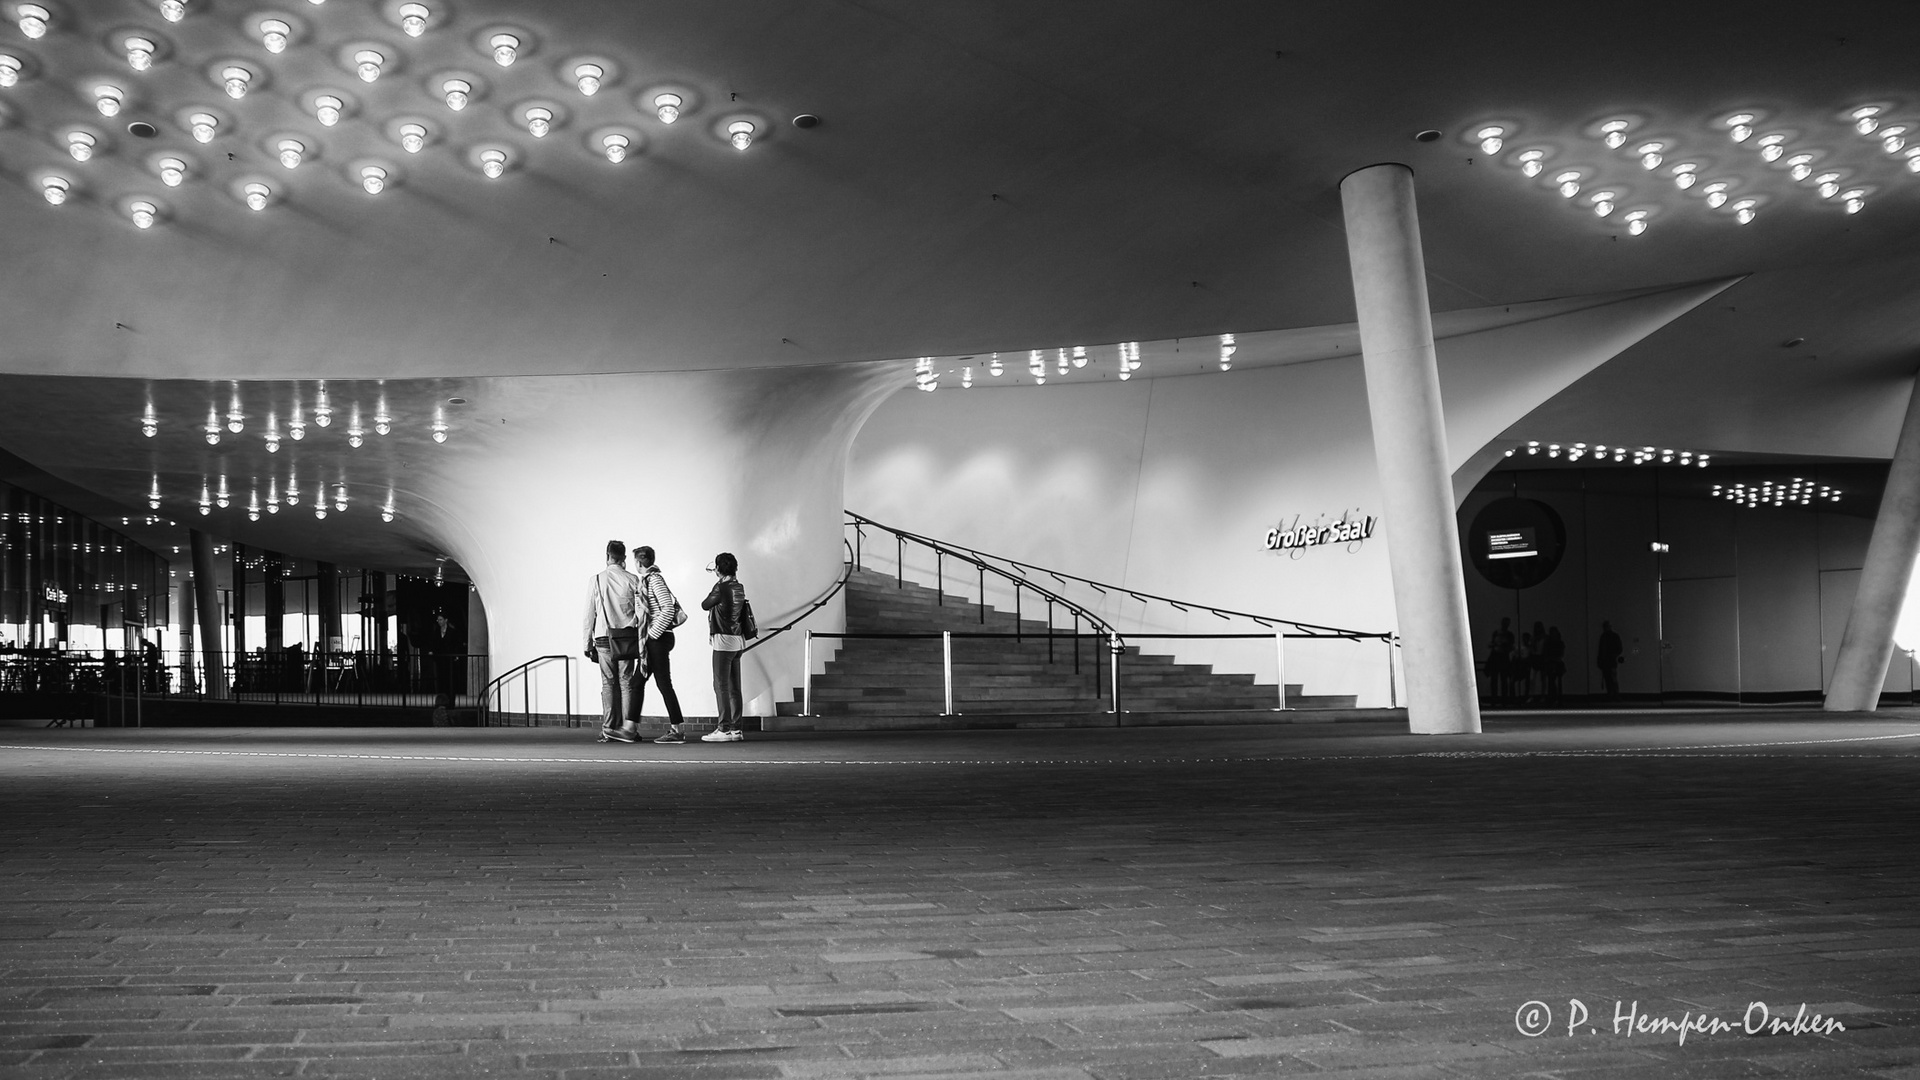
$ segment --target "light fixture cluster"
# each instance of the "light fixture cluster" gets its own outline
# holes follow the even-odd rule
[[[1050,369],[1058,378],[1088,368],[1094,357],[1086,345],[1029,350],[1027,370],[1035,385],[1045,385]],[[1118,380],[1127,381],[1142,367],[1141,348],[1139,341],[1115,343]],[[914,384],[920,390],[930,392],[938,390],[940,375],[950,373],[939,371],[934,357],[920,357],[915,361]],[[988,374],[996,379],[1004,375],[1005,367],[997,352],[990,355],[987,365]],[[964,364],[959,370],[959,383],[964,390],[974,386],[973,366]],[[1231,355],[1232,335],[1224,335],[1222,340],[1228,342],[1223,356]],[[969,355],[959,359],[966,361],[976,359]]]
[[[1602,444],[1542,442],[1536,440],[1504,450],[1504,457],[1511,458],[1517,455],[1544,456],[1550,459],[1565,458],[1570,464],[1591,456],[1596,463],[1608,462],[1637,465],[1654,464],[1706,467],[1711,460],[1711,454],[1689,450],[1650,446],[1634,447]]]
[[[1712,486],[1712,495],[1749,508],[1764,506],[1784,507],[1789,505],[1810,506],[1816,502],[1839,503],[1842,493],[1840,489],[1794,476],[1790,481],[1763,481],[1755,486],[1742,483]]]
[[[279,413],[270,408],[264,415],[263,440],[268,453],[278,453],[285,440],[304,441],[311,426],[327,430],[333,425],[337,408],[324,380],[317,387],[310,415],[297,384],[283,423]],[[226,434],[241,435],[246,429],[249,416],[243,404],[240,383],[231,384],[228,407],[223,415],[217,403],[210,403],[205,421],[199,428],[208,446],[218,446]],[[357,449],[364,444],[366,428],[362,420],[362,406],[357,398],[348,405],[345,433],[349,447]],[[385,391],[376,391],[372,429],[377,436],[387,436],[393,429],[394,419],[389,411]],[[428,431],[434,443],[446,443],[451,429],[445,418],[444,407],[436,405]],[[148,401],[138,421],[144,437],[155,438],[162,423],[153,403]]]
[[[242,21],[244,37],[276,58],[320,36],[295,16],[270,13]],[[583,98],[594,99],[622,79],[618,64],[605,56],[577,56],[560,60],[552,72],[560,83]],[[336,63],[363,83],[373,84],[408,64],[399,46],[368,41],[340,47]],[[205,77],[236,102],[273,83],[268,64],[258,60],[220,59],[204,69]],[[133,29],[109,35],[108,46],[122,53],[131,75],[142,76],[172,55],[173,44],[153,30]],[[536,49],[532,35],[509,26],[481,27],[470,39],[474,48],[500,68],[514,67]],[[685,88],[655,86],[637,93],[632,105],[663,125],[674,125],[697,107],[696,95]],[[583,132],[589,150],[613,164],[623,163],[643,147],[639,127],[612,123]],[[503,109],[506,118],[533,138],[543,139],[568,121],[567,110],[554,101],[524,101]],[[454,71],[428,77],[427,89],[457,113],[487,93],[485,81],[478,73]],[[452,22],[445,7],[410,1],[386,8],[406,40],[420,38]],[[303,108],[325,128],[333,128],[361,106],[348,91],[321,87],[302,96]],[[11,4],[19,31],[34,41],[56,31],[87,35],[85,28],[63,25],[71,19],[37,3]],[[440,130],[424,118],[397,117],[381,130],[407,154],[420,154],[435,143]],[[518,153],[510,144],[484,143],[463,151],[466,162],[488,180],[499,180],[516,164]],[[179,124],[194,141],[205,145],[236,133],[234,120],[209,108],[184,113]],[[738,151],[747,151],[764,133],[764,122],[735,113],[717,116],[710,133]],[[402,179],[390,163],[364,160],[344,163],[344,173],[370,195],[380,195]],[[318,156],[315,139],[269,134],[265,145],[287,170],[297,170]],[[253,212],[264,211],[284,198],[275,181],[243,176],[233,182],[232,193]],[[110,77],[82,85],[101,117],[117,117],[130,99],[129,89]],[[205,171],[182,154],[147,161],[147,169],[169,187],[177,187]],[[141,230],[167,218],[167,208],[152,197],[134,195],[119,203],[122,212]],[[32,56],[0,52],[0,90],[40,73]],[[108,148],[93,131],[71,130],[62,136],[74,162],[86,163]],[[80,179],[74,175],[41,174],[36,180],[47,203],[67,204]],[[179,23],[205,4],[194,0],[158,0],[159,13],[169,23]]]
[[[290,467],[283,487],[277,475],[267,475],[263,500],[260,477],[251,477],[244,510],[249,521],[260,521],[262,514],[277,515],[283,507],[298,508],[307,497],[316,520],[324,520],[332,513],[345,513],[355,501],[344,475],[333,483],[319,482],[310,485],[311,497],[303,496],[297,472]],[[216,509],[225,510],[233,506],[237,498],[225,473],[214,476],[203,475],[198,496],[194,501],[200,515],[211,516]],[[391,523],[397,515],[396,493],[392,487],[388,487],[378,509],[383,522]],[[159,509],[163,498],[158,474],[153,474],[148,494],[150,509]]]
[[[1651,129],[1642,116],[1612,116],[1592,126],[1586,133],[1608,153],[1631,157],[1645,183],[1602,179],[1620,173],[1590,161],[1554,162],[1560,147],[1548,142],[1521,147],[1505,159],[1527,179],[1541,178],[1561,198],[1606,220],[1618,216],[1629,236],[1642,236],[1663,207],[1654,201],[1666,185],[1700,198],[1708,210],[1723,212],[1739,225],[1752,224],[1768,200],[1751,170],[1737,172],[1715,166],[1712,151],[1688,152],[1678,136]],[[1840,152],[1807,133],[1788,126],[1773,126],[1759,110],[1742,110],[1719,116],[1706,126],[1723,134],[1734,147],[1755,152],[1766,176],[1775,172],[1847,214],[1861,213],[1876,188],[1857,179],[1855,170],[1837,162]],[[1920,174],[1920,121],[1888,122],[1894,105],[1879,101],[1850,107],[1834,116],[1914,175]],[[1495,158],[1513,146],[1520,126],[1505,122],[1469,126],[1466,133],[1484,155]]]

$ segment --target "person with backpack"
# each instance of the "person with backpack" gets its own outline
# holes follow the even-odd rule
[[[676,642],[673,631],[686,620],[685,612],[665,582],[663,574],[655,562],[655,550],[643,544],[635,548],[633,554],[640,571],[642,594],[648,614],[643,643],[645,663],[636,684],[636,715],[644,701],[646,679],[651,676],[667,709],[669,723],[667,732],[653,740],[656,744],[680,744],[686,741],[681,727],[683,716],[671,676],[670,654]]]
[[[741,656],[747,641],[758,635],[743,587],[736,577],[738,565],[735,555],[724,552],[717,555],[708,569],[718,577],[702,606],[708,613],[717,722],[715,730],[701,737],[704,742],[742,741],[744,737],[740,729],[743,707],[741,683]]]

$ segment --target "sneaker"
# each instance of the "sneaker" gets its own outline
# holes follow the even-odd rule
[[[733,729],[726,732],[728,741],[743,741],[744,737],[741,729]]]
[[[624,729],[607,729],[604,734],[608,740],[626,743],[635,743],[638,738],[635,732]]]
[[[657,744],[683,744],[687,741],[683,733],[670,730],[664,734],[654,739],[653,742]]]
[[[731,736],[726,732],[717,728],[699,737],[702,742],[725,742],[732,741]]]

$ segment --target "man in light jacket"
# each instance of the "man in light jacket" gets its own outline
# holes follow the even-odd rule
[[[636,743],[641,690],[647,671],[644,652],[639,660],[616,661],[609,643],[609,629],[643,627],[648,619],[642,581],[625,568],[626,547],[620,540],[610,540],[606,546],[606,566],[591,582],[583,626],[586,641],[585,656],[599,664],[602,677],[602,740]]]

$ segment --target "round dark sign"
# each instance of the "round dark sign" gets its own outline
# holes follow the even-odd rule
[[[1464,539],[1470,559],[1483,578],[1500,588],[1525,589],[1545,581],[1561,563],[1566,542],[1565,524],[1556,512],[1544,502],[1508,497],[1489,504],[1477,514]]]

